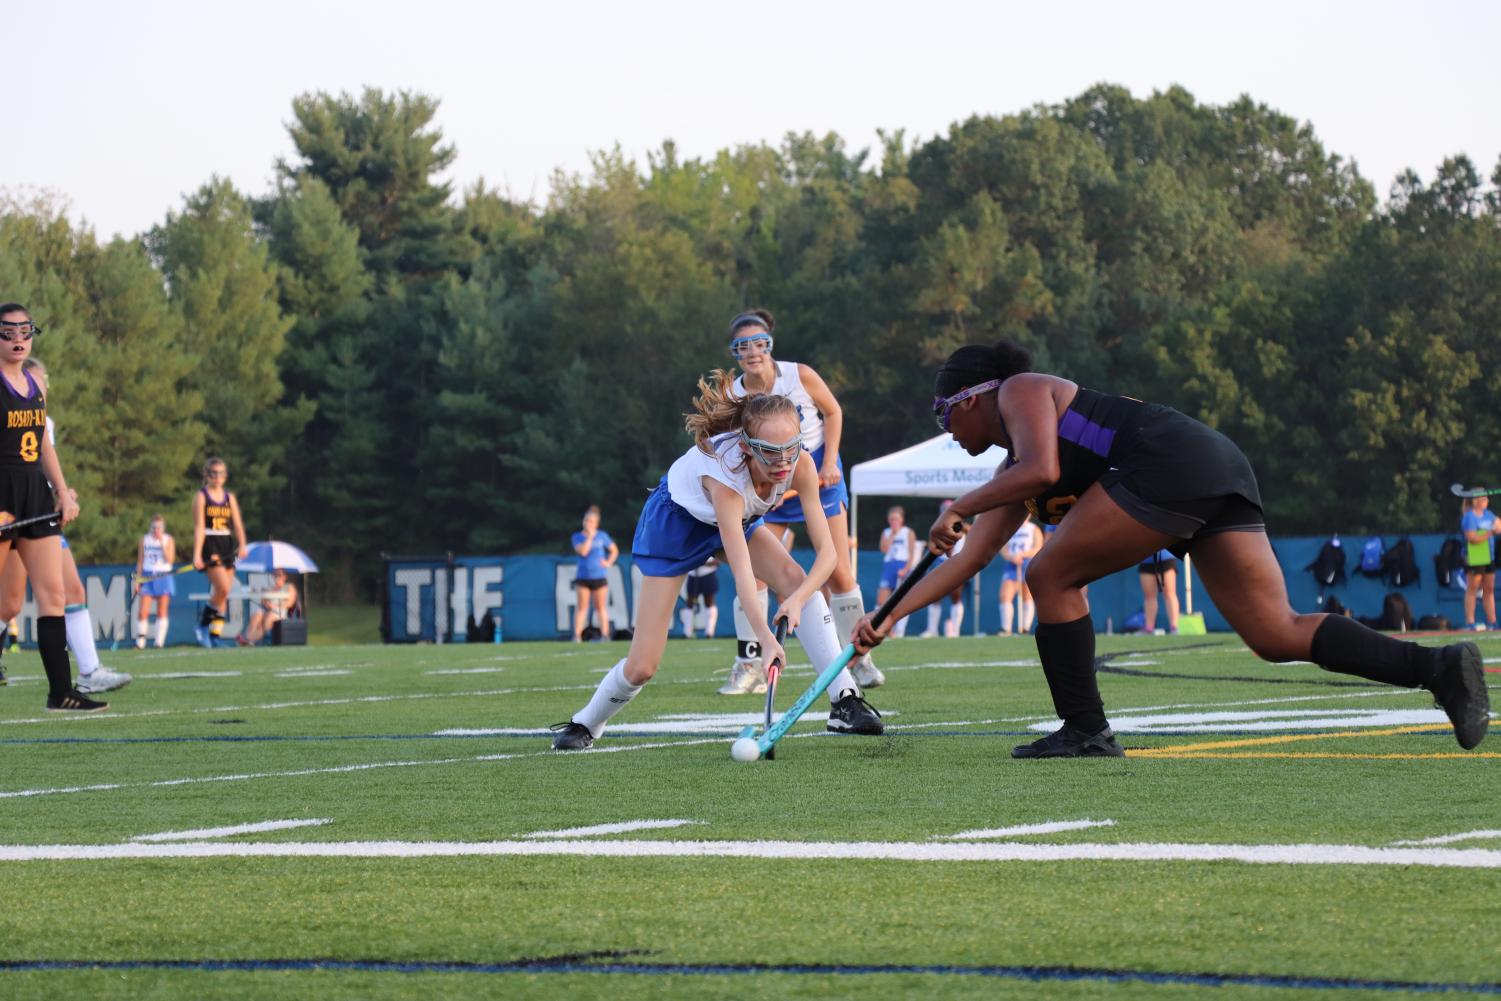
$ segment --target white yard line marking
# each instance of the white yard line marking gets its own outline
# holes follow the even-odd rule
[[[479,668],[430,670],[422,672],[426,675],[442,676],[447,675],[467,675],[501,673],[505,671],[505,667],[477,667]],[[500,658],[504,660],[513,658]]]
[[[270,821],[222,827],[172,832],[164,832],[135,836],[129,841],[141,843],[196,841],[213,838],[229,837],[242,834],[258,833],[311,826],[319,826],[332,822],[328,819],[295,819],[291,820]]]
[[[666,829],[705,823],[706,822],[684,819],[666,819],[664,820],[642,820],[604,824],[550,831],[534,831],[523,836],[527,838],[551,838],[555,839],[582,838],[598,835],[625,833],[643,830]]]
[[[277,672],[273,677],[282,678],[296,678],[319,677],[348,675],[352,673],[349,669],[338,669],[305,670],[293,670]]]
[[[1115,821],[1109,819],[1097,821],[1085,819],[1086,820],[1048,822],[1039,824],[1021,825],[991,829],[984,829],[965,831],[950,835],[935,836],[935,840],[957,841],[962,840],[968,841],[1054,833],[1076,830],[1115,826]]]
[[[1501,830],[1487,829],[1473,831],[1418,840],[1403,840],[1392,842],[1393,847],[1421,847],[1443,845],[1470,840],[1488,840],[1501,839]]]
[[[135,673],[134,678],[147,678],[168,680],[202,678],[239,677],[243,675],[241,671],[205,671],[201,672],[172,672],[150,673]]]
[[[531,752],[502,753],[423,760],[397,760],[270,772],[238,773],[132,783],[106,783],[84,786],[62,787],[47,787],[0,792],[0,799],[21,798],[134,788],[153,788],[329,774],[341,774],[390,768],[440,766],[541,757],[575,759],[589,755],[682,747],[723,742],[721,737],[688,740],[614,745],[564,754],[551,750]],[[786,736],[821,736],[826,734],[815,733]]]
[[[1374,865],[1501,869],[1501,851],[1478,849],[1420,848],[1378,848],[1344,844],[1086,843],[1081,844],[856,842],[604,840],[518,840],[479,842],[189,842],[166,844],[69,845],[65,844],[0,846],[0,861],[279,857],[403,858],[474,856],[574,856],[637,859],[644,857],[710,857],[768,859],[860,859],[929,862],[1180,861],[1229,861],[1253,864],[1314,865]]]

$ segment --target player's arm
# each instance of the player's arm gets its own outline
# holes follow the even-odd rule
[[[742,527],[744,515],[744,502],[740,494],[718,481],[704,476],[701,480],[707,485],[719,528],[725,560],[729,564],[737,591],[758,640],[765,650],[767,644],[776,645],[775,637],[768,626],[764,608],[758,608],[757,587],[748,547]]]
[[[229,499],[232,517],[232,525],[238,544],[238,554],[240,558],[244,558],[247,550],[247,539],[242,517],[236,496],[231,493]]]
[[[838,482],[842,477],[837,464],[838,451],[842,438],[842,410],[831,390],[815,370],[805,364],[798,364],[800,381],[822,416],[824,427],[824,458],[822,467],[818,472],[818,481],[821,486],[827,486]]]
[[[170,535],[164,533],[163,544],[163,550],[164,556],[169,565],[176,563],[176,554],[175,539]]]
[[[138,551],[135,569],[135,576],[138,578],[144,575],[144,557],[145,545],[144,538],[138,541]]]
[[[50,436],[43,434],[40,441],[40,454],[43,472],[52,488],[56,505],[55,510],[62,513],[62,524],[67,524],[78,517],[79,509],[75,493],[69,489],[65,481],[60,462]]]
[[[585,530],[581,533],[584,537],[583,541],[572,546],[576,554],[581,557],[587,557],[593,545],[593,534]]]
[[[889,551],[892,541],[892,534],[890,528],[883,529],[879,542],[879,550],[883,555]]]
[[[856,644],[861,653],[880,643],[894,623],[952,593],[991,562],[995,556],[1016,531],[1028,513],[1024,505],[1017,503],[982,513],[966,533],[964,548],[920,580],[896,606],[877,632],[871,625],[872,615],[867,615],[855,628]],[[951,516],[952,507],[944,514]]]
[[[1025,554],[1024,559],[1029,560],[1034,557],[1040,552],[1042,547],[1044,534],[1040,528],[1036,525],[1031,523],[1026,523],[1030,529],[1032,538],[1032,543]]]
[[[205,539],[204,510],[205,501],[203,491],[199,490],[194,494],[192,506],[192,515],[194,530],[193,564],[197,570],[203,570],[205,566],[202,553]]]
[[[1018,461],[1000,469],[989,482],[959,497],[945,513],[970,518],[983,512],[1036,497],[1057,482],[1061,474],[1057,449],[1057,404],[1053,396],[1053,379],[1032,374],[1021,374],[1005,380],[998,392],[998,404],[1004,423],[1012,435],[1011,452]],[[946,553],[958,536],[942,530],[945,519],[941,516],[930,532],[930,545]]]
[[[919,561],[924,548],[919,542],[916,536],[915,531],[908,526],[908,529],[912,536],[909,548],[909,555],[907,563],[902,572],[902,576],[909,574]]]
[[[619,554],[619,549],[612,539],[608,547],[606,556],[602,562],[602,567],[607,568],[613,565],[617,562]]]

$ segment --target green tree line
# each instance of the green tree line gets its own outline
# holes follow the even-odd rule
[[[1041,367],[1103,389],[1168,403],[1229,433],[1252,457],[1274,532],[1450,530],[1458,513],[1446,486],[1501,473],[1489,425],[1501,407],[1501,164],[1486,179],[1465,155],[1396,179],[1384,203],[1353,163],[1325,149],[1310,126],[1248,98],[1214,107],[1177,88],[1143,98],[1104,84],[1067,101],[1000,117],[976,116],[923,143],[887,133],[876,150],[851,150],[838,135],[799,134],[686,160],[669,141],[639,165],[615,150],[597,153],[587,175],[557,174],[545,204],[521,202],[481,182],[458,192],[442,179],[457,153],[442,137],[436,99],[417,93],[306,94],[292,103],[292,156],[276,162],[272,190],[248,194],[212,177],[145,234],[103,242],[45,198],[0,203],[0,298],[27,302],[46,331],[36,351],[50,365],[60,453],[87,511],[70,533],[83,560],[126,560],[154,510],[185,536],[189,498],[206,455],[226,457],[252,533],[303,543],[330,572],[323,583],[369,592],[381,553],[556,551],[586,505],[603,505],[607,525],[626,537],[645,493],[687,444],[679,422],[700,373],[727,365],[725,321],[752,304],[777,313],[777,356],[814,365],[842,400],[847,466],[930,436],[931,372],[954,346],[1011,336],[1031,346]]]

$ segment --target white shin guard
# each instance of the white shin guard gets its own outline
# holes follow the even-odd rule
[[[573,721],[587,727],[595,738],[600,737],[606,723],[629,703],[641,690],[643,686],[632,685],[624,678],[623,669],[626,662],[623,657],[602,679],[596,691],[584,709],[574,715]]]
[[[815,592],[804,605],[796,635],[813,665],[820,673],[841,656],[845,645],[838,636],[828,604],[820,592]],[[830,702],[837,701],[844,690],[852,690],[859,694],[859,688],[846,665],[828,688]]]
[[[760,656],[759,641],[738,594],[734,600],[733,605],[737,642],[737,659],[746,660],[758,660]],[[759,615],[764,619],[767,613],[767,589],[763,587],[756,592],[759,605]]]

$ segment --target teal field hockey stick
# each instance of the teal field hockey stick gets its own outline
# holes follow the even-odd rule
[[[757,741],[762,758],[772,758],[775,745],[800,718],[817,698],[825,692],[839,674],[858,654],[852,642],[820,674],[813,683],[775,724],[769,725]],[[890,615],[896,606],[937,561],[939,555],[929,550],[876,613],[871,624],[878,628]],[[743,732],[742,736],[748,737],[753,734]]]
[[[1450,490],[1453,495],[1463,498],[1470,498],[1501,495],[1501,488],[1465,487],[1460,483],[1451,484]]]

